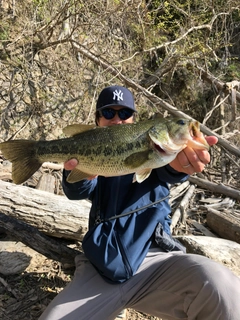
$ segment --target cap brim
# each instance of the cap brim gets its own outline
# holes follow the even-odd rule
[[[101,107],[102,108],[97,108],[97,109],[96,111],[104,109],[110,107],[120,107],[127,108],[135,112],[137,112],[137,110],[131,107],[121,104],[108,104]]]

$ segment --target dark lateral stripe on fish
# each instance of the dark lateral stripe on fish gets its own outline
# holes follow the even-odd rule
[[[150,174],[152,169],[163,166],[172,161],[180,151],[188,145],[194,148],[207,149],[208,145],[204,137],[200,132],[198,122],[184,119],[161,119],[157,118],[154,120],[146,120],[133,124],[123,124],[119,126],[102,127],[94,128],[87,126],[70,126],[70,134],[74,128],[74,137],[47,141],[19,140],[9,141],[0,143],[0,148],[4,157],[12,162],[13,178],[13,182],[19,184],[30,178],[38,169],[44,161],[63,162],[75,157],[79,161],[76,169],[71,172],[71,182],[74,182],[100,175],[108,177],[135,173],[136,179],[139,183],[145,180]]]

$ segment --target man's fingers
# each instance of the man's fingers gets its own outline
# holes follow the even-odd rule
[[[208,143],[210,146],[214,145],[218,142],[218,138],[214,136],[206,136],[205,138]]]

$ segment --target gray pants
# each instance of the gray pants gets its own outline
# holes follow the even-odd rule
[[[148,253],[136,275],[129,280],[122,284],[109,284],[101,278],[93,266],[82,256],[76,257],[76,270],[73,280],[50,304],[40,318],[42,320],[107,320],[114,319],[123,308],[131,308],[163,319],[174,320],[178,319],[199,320],[240,320],[240,279],[233,274],[229,269],[205,257],[199,255],[176,253],[165,253],[153,250]]]

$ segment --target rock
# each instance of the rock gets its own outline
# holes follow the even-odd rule
[[[203,255],[210,258],[215,261],[219,262],[230,269],[240,278],[240,244],[230,240],[226,240],[221,238],[210,237],[204,236],[179,236],[178,239],[180,241],[186,246],[188,253],[193,253]]]
[[[39,253],[28,247],[21,242],[11,241],[0,241],[0,273],[4,275],[8,275],[19,274],[26,270],[31,271],[31,268],[36,265],[42,265],[47,258]]]

